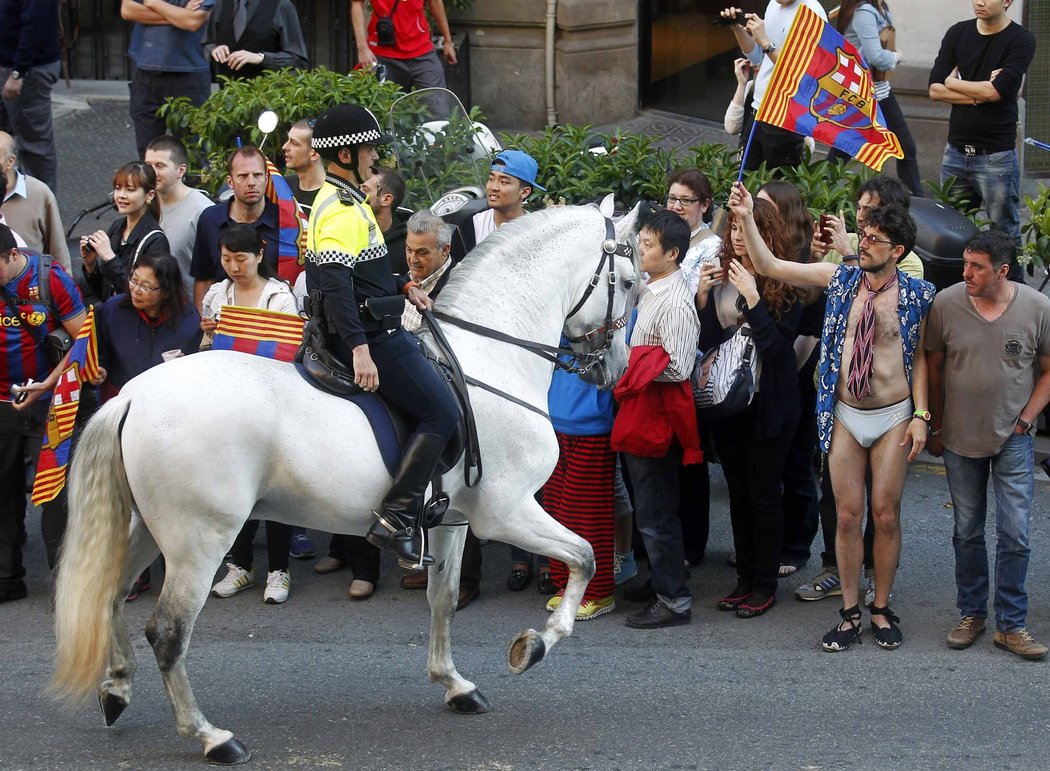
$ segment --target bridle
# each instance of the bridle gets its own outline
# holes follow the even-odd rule
[[[431,314],[441,321],[482,336],[522,348],[549,361],[556,367],[572,374],[585,374],[602,362],[611,346],[615,333],[627,325],[627,312],[615,319],[612,315],[617,278],[615,268],[615,256],[622,256],[632,260],[633,250],[629,244],[616,242],[613,222],[605,217],[606,238],[603,243],[601,256],[583,295],[568,313],[566,320],[570,319],[581,310],[598,286],[604,282],[607,287],[607,304],[604,324],[577,336],[565,338],[572,344],[586,344],[594,347],[583,352],[559,346],[552,346],[517,337],[434,310]]]
[[[437,311],[425,310],[421,315],[431,331],[439,356],[443,359],[461,406],[464,422],[464,483],[469,488],[476,486],[482,478],[482,462],[479,438],[467,387],[473,385],[549,419],[549,415],[543,410],[521,399],[465,374],[437,321],[441,321],[479,335],[521,348],[549,361],[556,367],[572,374],[584,374],[601,363],[611,346],[616,331],[627,326],[627,312],[615,320],[612,316],[616,284],[615,257],[622,256],[633,259],[633,250],[630,245],[617,243],[612,220],[605,218],[606,234],[598,264],[581,299],[575,304],[567,316],[566,321],[579,312],[599,285],[604,281],[607,287],[607,303],[604,325],[567,339],[574,344],[586,343],[595,347],[579,354],[574,349],[548,345],[520,338]],[[435,489],[439,488],[441,479],[435,479]],[[472,468],[476,476],[471,477]]]

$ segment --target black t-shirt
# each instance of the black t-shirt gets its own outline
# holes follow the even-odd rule
[[[285,177],[286,182],[288,183],[294,197],[299,204],[304,213],[309,217],[312,210],[313,203],[320,188],[309,190],[302,190],[298,175],[293,174]]]
[[[971,105],[952,105],[949,124],[948,143],[958,146],[969,144],[979,149],[994,152],[1014,149],[1018,114],[1017,96],[1024,76],[1035,54],[1036,39],[1029,30],[1014,22],[999,32],[991,35],[983,35],[978,32],[976,18],[953,25],[945,35],[930,75],[929,83],[943,83],[957,67],[961,78],[967,81],[988,81],[994,69],[1002,70],[992,82],[1001,97],[1000,101]]]

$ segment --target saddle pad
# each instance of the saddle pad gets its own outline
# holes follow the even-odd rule
[[[348,395],[337,394],[327,389],[319,389],[353,402],[365,415],[373,432],[384,463],[392,477],[397,470],[400,461],[402,446],[397,430],[386,405],[378,395],[370,392],[361,391]],[[318,383],[307,376],[302,364],[294,363],[295,367],[300,376],[314,387],[318,387]]]

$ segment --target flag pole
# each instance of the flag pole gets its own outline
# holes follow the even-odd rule
[[[757,124],[758,120],[753,120],[751,126],[746,144],[740,162],[740,169],[738,175],[737,182],[742,182],[746,162],[752,142]]]

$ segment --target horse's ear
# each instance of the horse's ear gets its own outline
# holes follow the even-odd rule
[[[604,217],[608,218],[612,218],[614,211],[614,196],[611,192],[599,203],[599,210]]]
[[[633,234],[642,204],[640,201],[632,210],[615,222],[615,227],[617,240],[622,241],[627,237]]]

